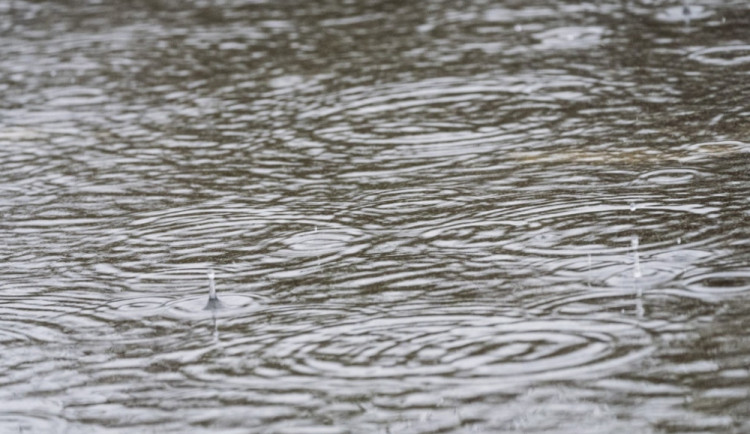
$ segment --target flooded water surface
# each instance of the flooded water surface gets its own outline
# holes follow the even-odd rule
[[[750,430],[750,8],[746,1],[397,1],[14,1],[0,4],[0,432],[136,432],[381,432],[742,433]],[[217,299],[209,299],[209,271],[214,271]]]

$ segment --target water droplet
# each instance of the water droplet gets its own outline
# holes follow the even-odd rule
[[[638,248],[639,243],[639,239],[637,235],[631,239],[631,244],[634,251],[634,256],[633,265],[634,263],[633,274],[635,279],[638,279],[642,277],[642,273],[639,261]]]

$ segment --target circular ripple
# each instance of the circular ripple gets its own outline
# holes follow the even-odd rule
[[[477,79],[471,84],[450,79],[436,79],[381,87],[373,90],[354,89],[338,95],[329,105],[309,107],[300,118],[307,126],[309,135],[332,147],[343,146],[353,155],[365,156],[375,153],[380,161],[444,158],[495,151],[499,142],[506,144],[511,141],[528,140],[530,136],[521,137],[520,133],[529,133],[557,118],[561,104],[585,97],[588,85],[582,81],[563,77],[552,77],[546,80],[535,76],[526,81],[518,80],[511,82],[498,79]]]
[[[90,329],[101,329],[106,328],[106,324],[89,315],[89,311],[102,303],[97,294],[89,294],[84,291],[78,292],[72,291],[62,292],[54,294],[46,294],[42,297],[31,297],[25,296],[19,297],[15,300],[7,299],[0,307],[0,343],[5,345],[16,344],[20,345],[35,344],[62,344],[70,341],[71,337],[79,331]]]
[[[551,29],[533,35],[539,42],[538,47],[544,49],[579,49],[596,47],[600,43],[605,31],[602,27],[592,27],[594,26],[585,27],[571,26]]]
[[[211,311],[215,314],[220,315],[235,315],[239,313],[254,309],[260,306],[263,298],[255,295],[233,294],[219,294],[219,298],[222,307],[220,309]],[[165,314],[183,317],[197,315],[206,315],[210,311],[206,308],[208,300],[206,296],[194,296],[174,300],[166,304],[166,309]]]
[[[691,291],[702,294],[715,295],[731,295],[741,293],[746,293],[750,291],[750,270],[744,269],[717,271],[707,271],[703,269],[694,269],[685,278],[686,287]]]
[[[679,264],[667,261],[661,261],[652,258],[638,265],[637,270],[638,274],[636,278],[636,268],[633,263],[628,264],[616,265],[597,270],[599,274],[609,273],[609,276],[602,276],[604,285],[611,288],[632,288],[636,287],[645,288],[651,288],[660,286],[674,279],[682,269]]]
[[[53,322],[25,319],[27,320],[0,320],[0,344],[5,346],[32,343],[37,344],[54,343],[58,343],[65,340],[65,330],[57,324]]]
[[[657,14],[656,19],[665,23],[681,23],[698,20],[702,20],[712,16],[715,13],[711,10],[699,5],[687,5],[685,6],[675,6],[667,8]]]
[[[693,248],[710,242],[720,235],[714,233],[715,221],[713,217],[716,209],[693,204],[669,206],[651,202],[639,202],[616,204],[597,202],[567,201],[563,202],[551,202],[512,211],[513,217],[527,222],[528,226],[508,232],[508,240],[501,246],[505,249],[535,255],[562,256],[596,254],[627,253],[631,246],[631,237],[637,235],[640,240],[639,251],[649,251],[679,244]]]
[[[750,153],[750,144],[738,141],[719,141],[715,142],[704,142],[688,144],[679,149],[683,155],[683,160],[688,160],[701,159],[713,156],[722,156],[745,153]]]
[[[158,213],[150,213],[132,223],[128,230],[127,246],[132,250],[150,249],[162,252],[168,248],[175,262],[194,263],[197,256],[205,259],[205,250],[228,252],[266,266],[266,276],[283,277],[291,268],[291,273],[304,273],[314,271],[322,263],[336,261],[359,252],[368,246],[369,235],[359,229],[332,220],[330,215],[308,215],[290,211],[282,207],[262,209],[218,207],[214,209],[208,208],[174,209]]]
[[[648,184],[663,185],[686,184],[693,182],[697,178],[705,177],[708,175],[697,170],[689,169],[662,169],[648,172],[641,175],[632,183],[635,184]]]
[[[322,254],[335,252],[345,247],[356,237],[362,234],[358,231],[348,231],[324,230],[318,231],[317,227],[313,232],[308,231],[295,234],[284,240],[284,243],[288,245],[290,251],[301,256],[313,256]]]
[[[526,227],[527,223],[523,221],[516,221],[508,220],[504,221],[492,220],[484,221],[465,221],[449,223],[442,225],[438,228],[428,230],[420,234],[420,238],[441,249],[462,250],[470,250],[490,248],[499,244],[507,239],[507,235],[510,229],[520,227]]]
[[[318,229],[317,226],[312,230],[308,230],[295,233],[283,238],[281,241],[286,247],[277,251],[276,255],[299,257],[317,257],[333,255],[338,255],[345,251],[348,254],[352,254],[366,247],[362,242],[366,237],[362,231],[353,228],[345,227],[322,229]]]
[[[95,315],[104,319],[109,320],[116,318],[128,320],[162,314],[171,298],[160,296],[147,296],[145,297],[139,297],[118,299],[110,301],[96,308]]]
[[[596,372],[609,371],[642,357],[651,351],[651,339],[646,331],[627,323],[589,320],[547,319],[522,319],[505,317],[452,314],[442,315],[387,316],[340,322],[308,330],[278,339],[263,352],[264,359],[273,362],[274,369],[283,368],[293,374],[344,379],[401,379],[409,377],[446,377],[476,379],[501,378],[505,381],[549,379],[591,375]]]
[[[272,278],[298,277],[302,275],[318,271],[320,266],[327,263],[334,263],[356,255],[370,246],[370,236],[358,229],[332,223],[325,223],[325,229],[319,229],[317,225],[309,229],[279,236],[268,255],[262,259],[265,264],[283,264],[290,260],[294,261],[295,265],[291,267],[284,267],[280,270],[267,273],[266,276]]]
[[[562,199],[516,208],[512,206],[444,222],[436,226],[423,225],[419,230],[418,237],[440,249],[494,251],[501,249],[526,255],[568,257],[592,255],[630,255],[632,236],[638,236],[640,242],[639,251],[646,252],[678,245],[681,250],[694,249],[727,235],[715,231],[715,216],[717,209],[693,204],[675,205],[666,205],[640,197],[636,200],[624,198],[619,204],[571,199]]]
[[[733,46],[725,46],[705,48],[694,52],[689,55],[689,58],[704,64],[719,66],[735,66],[750,63],[750,45],[735,45]]]
[[[176,299],[172,297],[138,297],[114,300],[96,309],[96,316],[106,319],[123,319],[132,320],[140,318],[159,316],[178,317],[201,317],[209,315],[213,312],[216,315],[234,315],[258,307],[263,303],[264,299],[260,296],[228,293],[218,295],[222,305],[221,309],[212,311],[206,309],[208,299],[207,295],[181,297]]]
[[[176,208],[162,212],[145,214],[140,218],[130,223],[128,230],[130,237],[128,241],[138,247],[154,242],[165,243],[172,243],[179,242],[187,247],[200,245],[198,240],[194,245],[189,240],[200,238],[205,239],[221,238],[229,236],[240,237],[256,236],[256,231],[263,235],[264,229],[273,217],[274,209],[261,210],[248,208],[232,208],[228,209],[216,208]],[[277,218],[282,221],[287,220],[283,214],[277,214]]]

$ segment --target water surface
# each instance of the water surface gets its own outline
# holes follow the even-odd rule
[[[61,432],[745,432],[750,430],[750,98],[750,9],[744,1],[565,1],[283,2],[213,1],[106,2],[18,0],[0,3],[0,329],[0,432]],[[223,309],[206,312],[208,269],[213,268]]]

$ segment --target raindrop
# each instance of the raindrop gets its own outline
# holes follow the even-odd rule
[[[683,1],[683,6],[682,11],[684,18],[685,24],[688,25],[690,24],[690,9],[687,5],[685,1]]]

